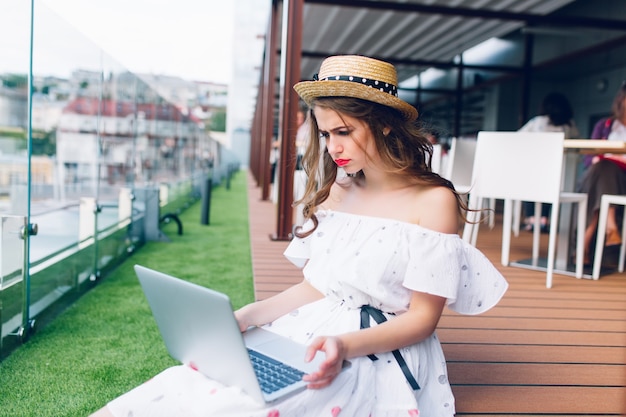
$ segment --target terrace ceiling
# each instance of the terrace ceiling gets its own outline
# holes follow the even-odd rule
[[[622,0],[431,0],[385,1],[363,0],[305,0],[303,14],[301,78],[309,80],[318,69],[322,59],[328,55],[352,53],[381,58],[394,63],[398,69],[400,82],[431,66],[443,68],[451,66],[456,56],[490,38],[505,36],[523,27],[532,27],[538,32],[568,35],[567,30],[578,29],[612,31],[622,36],[626,33],[626,20],[615,20],[611,9],[623,8]],[[594,10],[604,10],[604,17],[591,18],[589,13],[575,14],[587,6],[595,6]],[[607,3],[608,7],[600,7],[600,3]]]

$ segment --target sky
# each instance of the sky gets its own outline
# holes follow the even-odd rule
[[[96,66],[104,60],[117,63],[133,72],[173,75],[191,80],[230,83],[233,71],[233,41],[235,0],[35,0],[35,33],[34,74],[40,66],[63,77],[70,61],[75,69],[78,62],[82,67]],[[14,1],[15,6],[3,11],[0,21],[0,72],[28,69],[29,33],[30,1]],[[105,59],[101,55],[100,50],[104,51]]]
[[[229,83],[232,71],[232,41],[234,22],[234,1],[226,0],[42,0],[45,4],[111,54],[131,71],[177,75],[188,79]]]

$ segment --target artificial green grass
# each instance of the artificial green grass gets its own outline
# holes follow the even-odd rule
[[[175,222],[163,225],[162,230],[171,242],[149,242],[47,326],[34,334],[29,341],[0,363],[0,417],[35,416],[39,417],[86,416],[104,406],[106,402],[138,385],[176,362],[167,353],[133,270],[133,264],[141,264],[229,294],[235,308],[250,302],[254,299],[249,235],[246,175],[239,171],[231,180],[229,190],[222,185],[212,190],[209,225],[201,225],[201,202],[197,202],[179,216],[183,224],[183,234],[178,236]]]

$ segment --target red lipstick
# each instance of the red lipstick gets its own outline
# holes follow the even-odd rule
[[[339,167],[342,167],[348,164],[351,161],[348,159],[336,159],[335,162]]]

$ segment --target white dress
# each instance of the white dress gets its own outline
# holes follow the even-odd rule
[[[331,335],[360,329],[360,306],[369,305],[381,310],[389,320],[407,310],[412,290],[434,294],[447,298],[447,307],[463,314],[476,314],[484,312],[498,303],[508,286],[504,278],[484,255],[455,234],[443,234],[412,224],[394,220],[321,210],[318,214],[319,226],[311,235],[303,239],[295,238],[285,251],[285,256],[303,269],[304,278],[327,297],[304,306],[274,321],[267,328],[305,344],[318,335]],[[119,417],[159,416],[332,417],[380,417],[401,416],[442,417],[455,415],[454,398],[448,380],[445,360],[438,337],[434,334],[422,342],[399,350],[421,388],[413,391],[391,353],[377,354],[378,360],[373,361],[367,357],[351,359],[352,366],[340,374],[329,387],[319,390],[307,390],[269,407],[256,404],[245,394],[233,387],[227,387],[206,378],[184,365],[169,368],[148,382],[109,403],[109,410]]]

